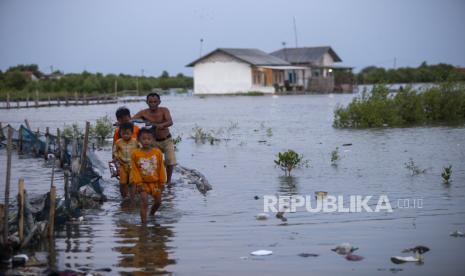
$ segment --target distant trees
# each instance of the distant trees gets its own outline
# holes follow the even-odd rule
[[[114,91],[116,82],[118,91],[136,90],[137,88],[141,91],[150,91],[155,88],[165,89],[176,88],[182,88],[187,89],[193,87],[193,79],[180,73],[175,76],[171,77],[167,71],[163,71],[160,77],[133,76],[124,74],[117,75],[113,74],[92,73],[85,71],[78,73],[63,74],[59,71],[55,71],[52,75],[47,75],[41,72],[35,64],[29,65],[18,65],[10,68],[4,72],[0,72],[0,91],[21,91],[32,92],[36,90],[44,92],[67,92],[90,93],[109,93]],[[31,81],[31,73],[40,80]]]
[[[440,82],[455,81],[465,81],[465,72],[461,71],[457,68],[451,65],[442,63],[434,65],[428,65],[425,61],[418,68],[407,67],[403,67],[396,69],[386,69],[381,67],[371,66],[366,67],[359,72],[356,76],[357,82],[360,84],[395,83],[411,83],[432,82],[436,83]]]

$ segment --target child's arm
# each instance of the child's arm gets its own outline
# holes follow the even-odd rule
[[[161,184],[165,184],[167,182],[167,178],[165,166],[163,161],[163,157],[160,151],[157,155],[158,168],[158,172],[159,180]]]
[[[115,141],[112,148],[112,159],[113,161],[117,160],[118,145]]]
[[[130,176],[131,182],[137,186],[137,185],[141,185],[143,181],[140,173],[139,168],[137,165],[137,157],[135,153],[134,152],[131,156],[131,165]]]

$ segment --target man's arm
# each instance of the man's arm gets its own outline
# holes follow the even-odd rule
[[[144,118],[143,114],[145,110],[142,110],[140,111],[131,117],[131,119],[142,119]]]
[[[164,108],[163,111],[163,123],[157,124],[157,127],[161,129],[164,129],[173,125],[173,122],[168,108]]]

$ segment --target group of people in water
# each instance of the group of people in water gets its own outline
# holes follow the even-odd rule
[[[129,201],[134,202],[136,193],[140,195],[141,205],[140,212],[141,220],[144,225],[147,221],[148,201],[148,195],[153,196],[153,205],[150,210],[150,215],[154,215],[161,205],[161,198],[163,189],[171,180],[173,169],[176,163],[173,140],[169,128],[173,123],[170,113],[168,108],[159,106],[161,102],[160,96],[156,93],[149,93],[146,98],[147,108],[140,111],[132,117],[129,109],[125,107],[118,108],[116,112],[117,126],[114,134],[112,156],[112,161],[116,166],[117,175],[119,179],[120,191],[123,201]],[[138,120],[142,120],[147,125],[140,128],[133,123]]]

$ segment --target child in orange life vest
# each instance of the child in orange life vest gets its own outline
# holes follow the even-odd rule
[[[161,151],[153,146],[154,142],[154,134],[152,130],[145,128],[141,128],[138,135],[138,139],[143,148],[133,151],[131,158],[131,170],[132,180],[136,187],[141,199],[141,205],[140,214],[142,223],[145,224],[147,219],[147,209],[148,201],[147,194],[151,194],[154,199],[153,205],[150,211],[150,215],[154,215],[160,206],[161,204],[161,195],[167,180],[166,172],[163,160],[163,155]]]
[[[138,143],[136,139],[132,138],[133,128],[133,123],[124,123],[119,126],[121,138],[117,140],[114,144],[113,149],[113,158],[118,164],[118,171],[120,186],[120,192],[123,200],[127,199],[128,192],[132,203],[134,202],[135,188],[132,184],[130,179],[131,161],[131,156],[134,150],[138,149]]]

